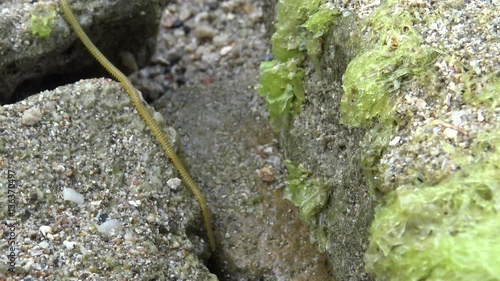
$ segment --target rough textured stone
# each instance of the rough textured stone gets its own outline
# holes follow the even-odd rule
[[[179,133],[183,155],[194,177],[201,185],[211,207],[215,235],[217,242],[217,250],[211,260],[210,269],[222,280],[299,280],[319,281],[332,279],[326,255],[319,253],[313,244],[309,242],[307,229],[298,217],[296,209],[287,201],[282,198],[284,179],[282,157],[276,138],[267,121],[265,109],[259,97],[255,95],[254,88],[257,74],[255,70],[248,70],[241,73],[218,80],[212,84],[182,87],[175,93],[167,95],[155,102],[154,106]]]
[[[61,280],[69,278],[103,280],[217,280],[200,261],[201,257],[206,258],[209,253],[208,243],[204,243],[196,234],[201,223],[201,210],[191,194],[185,187],[174,190],[168,187],[167,181],[176,177],[175,171],[130,103],[129,97],[118,83],[107,79],[91,79],[40,93],[15,104],[0,107],[0,155],[1,217],[2,221],[17,223],[14,229],[16,265],[14,271],[19,274],[12,280],[19,280],[21,276],[47,280]],[[81,205],[63,199],[64,188],[70,188],[84,197]],[[23,125],[23,113],[36,109],[41,113],[41,120]],[[162,124],[171,142],[176,145],[176,132]],[[0,275],[5,276],[8,269],[6,256],[2,255]],[[7,186],[12,187],[12,208],[7,209]],[[121,225],[106,234],[101,233],[115,220]],[[3,223],[0,227],[2,235],[13,231]],[[7,171],[13,175],[13,181],[8,182]]]
[[[481,248],[488,244],[498,244],[498,239],[488,235],[487,229],[498,224],[497,195],[476,198],[478,193],[498,194],[498,155],[500,119],[498,113],[500,83],[497,72],[500,62],[497,55],[500,45],[494,38],[499,37],[497,10],[499,1],[443,1],[437,5],[429,1],[317,1],[284,0],[279,2],[277,30],[285,30],[275,41],[280,48],[274,53],[300,61],[307,54],[301,66],[307,73],[304,82],[306,97],[301,112],[293,117],[290,129],[281,134],[287,158],[301,164],[308,172],[307,182],[319,182],[329,187],[329,199],[325,206],[318,205],[313,218],[306,218],[310,225],[313,239],[330,255],[336,280],[368,280],[374,278],[365,272],[375,273],[380,280],[416,280],[430,277],[440,279],[466,278],[464,274],[478,274],[484,278],[498,278],[498,273],[488,266],[489,258],[479,259],[472,253],[484,251],[485,257],[494,257],[494,250]],[[321,46],[312,45],[303,23],[326,9],[338,9],[342,16],[321,38]],[[460,266],[462,257],[478,263],[472,271]],[[483,236],[476,246],[463,242],[478,233]],[[298,19],[286,15],[304,8],[306,17]],[[464,254],[455,243],[462,243],[468,254]],[[471,200],[472,204],[448,204]],[[459,252],[464,255],[447,254]]]
[[[3,1],[0,5],[0,56],[0,103],[6,103],[19,100],[29,95],[86,77],[98,76],[95,73],[103,74],[102,68],[93,60],[67,24],[58,6],[57,1]],[[143,65],[149,57],[154,49],[155,43],[155,36],[158,30],[160,14],[158,1],[143,0],[137,1],[100,1],[87,0],[83,1],[69,1],[74,12],[83,28],[98,47],[111,61],[121,67],[120,54],[125,51],[133,54],[139,66]],[[55,12],[55,16],[48,25],[50,32],[45,38],[38,33],[34,34],[30,19],[34,15],[39,15],[43,9]]]
[[[295,118],[289,131],[283,135],[282,141],[287,159],[303,164],[307,170],[313,171],[312,178],[323,182],[327,185],[329,192],[329,198],[324,208],[313,219],[309,219],[313,239],[321,249],[329,254],[334,274],[337,280],[369,280],[368,275],[364,273],[363,257],[367,246],[368,230],[373,217],[374,201],[365,182],[361,165],[359,143],[363,138],[365,132],[361,129],[354,129],[341,125],[339,107],[342,94],[342,74],[353,55],[353,46],[348,44],[350,26],[352,22],[347,19],[338,26],[334,26],[325,41],[325,55],[322,59],[325,66],[322,70],[322,74],[314,73],[315,66],[312,65],[305,83],[307,101],[303,107],[301,113]]]

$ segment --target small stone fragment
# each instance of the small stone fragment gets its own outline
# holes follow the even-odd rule
[[[84,203],[84,196],[73,189],[71,188],[64,188],[63,191],[63,199],[65,200],[74,202],[80,205]]]
[[[50,226],[42,225],[39,229],[43,236],[47,236],[47,234],[51,234],[52,232],[52,228]]]
[[[389,142],[389,146],[394,146],[398,144],[401,139],[401,137],[399,136],[395,136],[397,137],[393,137],[395,138]]]
[[[21,122],[23,125],[30,126],[34,125],[41,121],[42,113],[39,108],[35,107],[29,109],[24,112],[22,117]]]
[[[443,135],[447,137],[449,139],[453,139],[457,137],[458,133],[458,131],[450,128],[445,128],[443,131]]]
[[[210,26],[206,24],[200,24],[193,31],[195,36],[200,39],[212,39],[215,35],[216,32],[215,29]]]
[[[273,170],[269,167],[263,167],[263,168],[257,171],[259,176],[263,182],[270,183],[274,182],[275,180],[274,174]]]
[[[167,181],[167,185],[173,190],[177,190],[177,189],[180,185],[181,184],[181,180],[178,178],[172,178]]]
[[[219,47],[221,47],[227,45],[228,41],[229,41],[229,37],[225,34],[220,34],[213,37],[213,38],[212,42],[214,46]]]
[[[110,234],[111,230],[121,225],[119,221],[115,219],[112,219],[105,222],[98,226],[97,230],[101,233],[106,234]]]
[[[222,56],[224,56],[228,54],[232,51],[233,47],[234,46],[226,46],[222,48],[221,47],[220,54]]]
[[[63,243],[64,247],[65,245],[68,250],[69,250],[73,249],[76,243],[74,242],[68,241],[64,241]]]

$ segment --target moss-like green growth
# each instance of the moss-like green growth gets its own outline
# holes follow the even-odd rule
[[[311,172],[303,167],[303,165],[297,165],[287,160],[286,165],[288,174],[287,181],[287,186],[284,197],[300,208],[300,214],[302,219],[306,220],[316,214],[325,204],[328,198],[327,185],[320,180],[311,177]]]
[[[46,38],[51,33],[52,27],[52,21],[57,15],[56,11],[53,5],[47,4],[39,4],[41,5],[36,5],[30,13],[30,24],[31,30],[33,35],[37,35],[41,38]]]
[[[330,3],[325,3],[319,8],[317,12],[311,15],[308,19],[302,26],[308,31],[306,44],[307,54],[314,60],[316,64],[319,64],[318,57],[322,52],[322,42],[321,38],[325,33],[329,31],[331,26],[337,21],[337,17],[341,15],[339,11],[333,8]]]
[[[259,80],[260,84],[259,91],[260,95],[264,97],[270,113],[270,122],[273,128],[284,128],[288,121],[289,116],[299,111],[304,98],[303,80],[304,74],[304,70],[298,67],[295,60],[290,60],[287,62],[281,63],[274,59],[273,61],[260,63],[260,76]]]
[[[402,186],[388,196],[385,205],[377,210],[375,219],[371,227],[371,242],[365,258],[367,270],[376,274],[377,278],[391,280],[500,280],[500,231],[500,130],[479,134],[471,148],[476,155],[475,161],[436,185],[424,187]]]
[[[468,79],[468,83],[467,88],[464,94],[466,101],[471,104],[477,106],[482,106],[486,108],[490,113],[494,110],[500,106],[500,100],[499,96],[500,90],[500,80],[495,72],[485,77],[476,79]],[[482,84],[486,84],[485,88],[480,91],[474,91],[470,88],[477,82]],[[479,81],[484,80],[486,81]]]
[[[405,79],[418,75],[423,75],[424,71],[431,61],[436,58],[437,52],[421,46],[422,39],[411,25],[415,19],[409,10],[389,9],[396,1],[388,1],[367,19],[367,26],[371,26],[372,32],[368,41],[373,43],[366,47],[366,51],[363,52],[350,62],[343,77],[344,94],[342,98],[340,109],[342,116],[342,122],[347,125],[355,127],[368,128],[372,123],[372,119],[377,118],[381,123],[390,124],[394,118],[394,96]]]
[[[496,266],[500,261],[497,253],[500,249],[500,236],[497,230],[500,226],[500,130],[483,131],[470,139],[474,141],[470,147],[455,147],[447,139],[421,128],[414,132],[411,141],[433,143],[461,168],[458,172],[446,170],[429,172],[424,163],[411,164],[395,182],[402,180],[406,185],[398,186],[391,183],[381,184],[379,160],[383,151],[394,135],[396,126],[405,123],[410,116],[395,116],[395,97],[401,84],[407,81],[421,82],[432,73],[431,62],[440,52],[421,47],[422,39],[412,27],[415,21],[424,20],[415,18],[411,10],[391,7],[401,2],[388,0],[367,21],[372,32],[368,36],[368,48],[363,51],[349,65],[343,78],[345,94],[341,101],[342,123],[355,127],[370,128],[365,139],[362,164],[371,188],[377,188],[385,195],[383,205],[378,207],[371,228],[370,244],[365,257],[366,270],[375,274],[377,279],[388,280],[500,280],[500,269]],[[461,71],[468,86],[463,96],[467,103],[484,109],[485,119],[489,120],[499,105],[500,80],[493,75],[484,77],[472,78],[465,71]],[[413,183],[409,177],[420,178],[424,183]],[[425,93],[425,97],[430,97],[440,93]],[[479,91],[475,85],[485,85]]]
[[[277,2],[276,11],[276,31],[271,40],[272,50],[275,59],[270,62],[263,62],[260,67],[260,74],[258,90],[260,96],[265,97],[270,113],[271,125],[276,132],[286,128],[290,116],[299,112],[301,106],[304,99],[303,81],[305,72],[302,68],[306,53],[315,59],[322,53],[321,38],[336,21],[336,17],[341,14],[324,0],[285,0]]]

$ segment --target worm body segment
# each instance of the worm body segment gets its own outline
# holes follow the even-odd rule
[[[212,230],[209,208],[203,195],[194,181],[191,177],[172,147],[164,133],[148,111],[142,101],[141,97],[128,78],[105,57],[92,42],[83,30],[73,14],[67,0],[59,0],[61,8],[67,20],[79,38],[88,50],[105,69],[121,83],[129,95],[133,105],[161,146],[165,154],[171,161],[186,185],[194,195],[201,209],[211,249],[215,252],[215,241]]]

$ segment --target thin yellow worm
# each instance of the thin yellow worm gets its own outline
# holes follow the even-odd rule
[[[199,188],[191,177],[179,158],[160,127],[153,118],[144,105],[140,96],[127,77],[108,60],[98,49],[92,42],[80,26],[72,12],[69,4],[67,0],[59,0],[61,8],[67,20],[79,38],[88,50],[107,71],[119,81],[128,93],[132,103],[161,146],[165,154],[172,162],[179,174],[196,198],[201,208],[202,213],[211,249],[215,252],[215,240],[213,235],[210,217],[210,213],[205,199]]]

